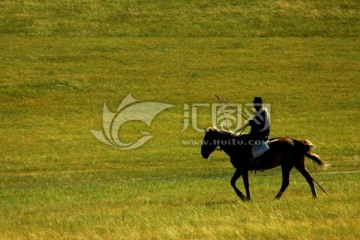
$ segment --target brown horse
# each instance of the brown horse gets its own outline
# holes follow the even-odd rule
[[[304,155],[305,156],[311,159],[321,167],[325,166],[316,154],[311,153],[310,150],[313,146],[311,142],[307,140],[299,140],[289,137],[281,137],[270,139],[269,144],[270,149],[261,156],[251,161],[246,156],[246,152],[249,152],[249,147],[244,146],[249,144],[246,140],[246,134],[239,135],[226,131],[220,130],[216,128],[205,129],[205,135],[202,143],[201,154],[203,158],[208,159],[211,153],[216,149],[224,151],[230,158],[232,164],[236,170],[231,180],[231,185],[234,189],[236,193],[243,201],[250,200],[250,196],[248,174],[248,170],[265,170],[281,166],[282,172],[282,185],[280,190],[274,199],[280,199],[289,184],[289,177],[291,169],[294,167],[304,176],[310,186],[312,192],[312,196],[316,199],[317,195],[314,182],[326,193],[326,192],[315,180],[306,169],[304,161]],[[246,190],[246,197],[236,186],[236,181],[242,174],[244,186]]]

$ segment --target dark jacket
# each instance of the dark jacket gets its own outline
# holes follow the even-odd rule
[[[253,117],[249,122],[250,127],[251,125],[250,135],[255,136],[253,137],[260,140],[267,139],[270,133],[270,121],[268,112],[266,108],[262,107],[260,110],[255,112]]]

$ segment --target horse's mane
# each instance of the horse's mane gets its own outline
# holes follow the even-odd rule
[[[242,134],[231,131],[223,130],[217,128],[217,127],[213,127],[208,129],[211,130],[220,134],[226,135],[231,138],[239,139],[240,140],[244,138],[247,134]]]

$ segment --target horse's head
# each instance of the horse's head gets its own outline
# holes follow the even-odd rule
[[[211,127],[213,128],[209,128],[205,129],[205,135],[203,141],[202,140],[201,154],[203,158],[208,159],[212,152],[219,146],[221,150],[222,150],[227,154],[230,156],[229,154],[233,154],[235,152],[239,153],[237,152],[241,151],[244,142],[247,135],[248,134],[237,134],[230,131],[220,130],[215,127]]]
[[[218,132],[216,128],[209,128],[205,129],[205,135],[203,141],[202,140],[201,154],[204,159],[208,159],[211,154],[216,148],[218,145],[218,141],[216,141],[216,135]]]

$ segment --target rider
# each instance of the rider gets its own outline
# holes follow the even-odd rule
[[[251,129],[249,134],[247,138],[247,143],[251,145],[259,145],[260,141],[267,141],[269,137],[270,131],[270,126],[269,115],[267,109],[263,106],[263,102],[261,97],[254,97],[253,104],[255,105],[253,105],[256,111],[255,112],[253,116],[249,121],[246,126],[250,125]],[[252,160],[252,153],[251,155],[250,154]]]
[[[251,127],[251,129],[249,135],[250,139],[255,140],[259,140],[263,141],[263,140],[267,141],[270,133],[270,126],[269,115],[267,109],[263,106],[263,102],[261,97],[254,97],[253,104],[255,105],[253,105],[256,111],[255,112],[253,116],[248,123]]]

